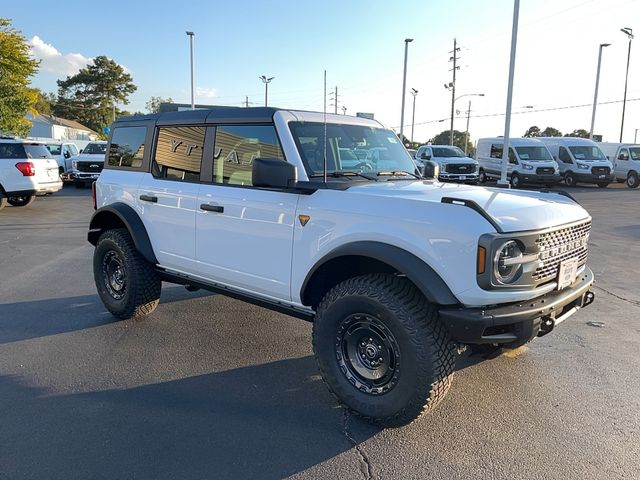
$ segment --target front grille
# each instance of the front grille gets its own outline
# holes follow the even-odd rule
[[[445,170],[448,173],[465,175],[466,174],[474,174],[476,169],[475,165],[467,164],[447,164]]]
[[[540,175],[544,174],[549,175],[554,173],[554,169],[551,167],[540,167],[536,169],[536,174]]]
[[[78,161],[77,164],[77,170],[81,172],[95,173],[99,173],[103,169],[104,163],[97,161],[92,162],[90,161]]]
[[[592,222],[588,221],[573,226],[541,234],[536,241],[540,254],[541,266],[538,267],[533,274],[533,280],[539,283],[549,280],[555,279],[558,273],[560,263],[571,258],[578,258],[578,268],[586,264],[588,252],[588,240]]]
[[[610,168],[608,167],[592,167],[591,172],[595,175],[608,175],[610,172]]]

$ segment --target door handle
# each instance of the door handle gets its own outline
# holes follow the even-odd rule
[[[224,212],[224,206],[206,204],[202,204],[201,203],[200,208],[205,211],[209,211],[213,212],[222,213]]]
[[[157,203],[158,199],[156,196],[146,195],[142,194],[144,195],[140,195],[139,198],[140,200],[150,202]]]

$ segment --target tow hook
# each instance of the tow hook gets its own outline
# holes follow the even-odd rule
[[[567,319],[581,308],[585,307],[593,303],[596,294],[592,291],[588,291],[584,296],[581,301],[575,301],[572,307],[566,310],[558,317],[555,316],[555,312],[553,315],[542,317],[538,334],[536,335],[539,337],[543,336],[551,332],[555,327],[557,325]]]

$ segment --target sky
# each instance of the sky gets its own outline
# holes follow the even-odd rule
[[[450,57],[455,37],[460,49],[456,84],[455,129],[465,131],[470,100],[469,138],[504,135],[509,63],[514,0],[475,1],[471,0],[405,0],[401,2],[374,0],[311,1],[259,0],[112,1],[101,3],[2,0],[0,16],[10,18],[31,44],[33,57],[41,60],[40,71],[32,80],[32,85],[48,92],[57,92],[56,80],[72,75],[98,55],[106,55],[127,69],[138,89],[122,109],[145,112],[145,103],[153,96],[170,97],[179,103],[190,103],[189,30],[195,33],[195,62],[196,104],[243,106],[247,96],[251,106],[264,106],[264,86],[259,76],[275,77],[269,86],[269,106],[320,111],[324,109],[323,76],[326,69],[329,111],[333,111],[333,91],[337,86],[339,113],[344,105],[349,116],[364,111],[398,132],[400,125],[405,38],[413,38],[408,47],[404,134],[411,138],[413,98],[409,90],[416,89],[413,139],[422,143],[450,127],[451,93],[443,85],[452,81]],[[564,133],[590,128],[599,46],[604,42],[612,45],[603,49],[595,132],[608,141],[619,141],[629,38],[619,29],[631,27],[638,38],[632,42],[623,141],[632,142],[640,123],[640,37],[640,0],[522,0],[520,4],[510,136],[522,136],[531,125],[555,127]]]

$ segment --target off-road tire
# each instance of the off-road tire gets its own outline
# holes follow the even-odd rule
[[[640,184],[639,178],[637,173],[633,172],[629,172],[629,173],[626,180],[626,185],[630,188],[637,188]]]
[[[133,240],[125,228],[107,230],[100,236],[94,252],[93,262],[94,278],[98,293],[105,306],[114,317],[121,319],[140,318],[150,314],[154,311],[159,302],[161,291],[161,281],[152,264],[145,260],[135,248]],[[122,278],[124,287],[121,287],[118,278]]]
[[[25,195],[23,196],[8,196],[7,200],[9,204],[15,207],[22,207],[27,206],[31,204],[35,201],[36,197],[35,195]]]
[[[443,324],[439,321],[437,308],[429,303],[420,292],[408,279],[390,274],[370,274],[349,279],[332,288],[325,296],[318,307],[313,326],[313,344],[315,357],[323,379],[334,396],[356,414],[378,425],[385,427],[398,427],[412,422],[425,412],[431,412],[445,396],[451,385],[455,364],[455,348]],[[351,359],[342,354],[344,329],[350,320],[361,315],[384,326],[387,335],[394,340],[399,353],[391,382],[386,391],[367,392],[367,388],[353,372],[351,367],[358,358]]]
[[[567,172],[564,176],[564,181],[567,187],[574,187],[576,186],[576,182],[574,174],[571,172]]]

